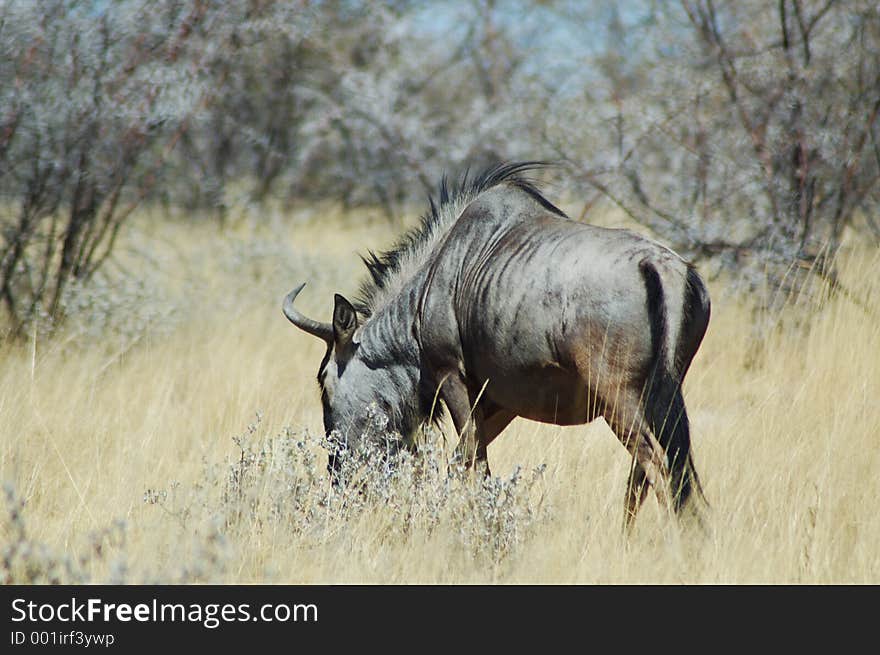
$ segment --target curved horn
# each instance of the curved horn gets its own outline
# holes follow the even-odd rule
[[[305,285],[305,282],[290,292],[284,299],[282,308],[285,315],[291,323],[306,332],[320,338],[329,344],[333,344],[333,330],[331,324],[318,322],[305,316],[294,308],[294,301]]]

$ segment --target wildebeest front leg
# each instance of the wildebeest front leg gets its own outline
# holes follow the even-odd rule
[[[478,465],[482,467],[483,473],[487,476],[491,475],[487,457],[487,450],[488,446],[507,426],[515,418],[515,414],[506,410],[495,408],[482,408],[481,415],[482,416],[477,433],[478,442],[476,452],[476,461]]]
[[[459,440],[453,455],[453,462],[463,464],[467,470],[477,465],[488,475],[487,450],[487,444],[483,436],[483,409],[471,397],[467,387],[458,373],[448,375],[444,378],[441,387],[441,395],[450,413],[456,430],[459,436]]]

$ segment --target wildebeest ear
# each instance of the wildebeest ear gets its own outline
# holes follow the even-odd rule
[[[338,351],[341,347],[346,347],[350,344],[354,333],[358,325],[357,316],[354,308],[350,302],[340,294],[335,294],[334,299],[335,304],[334,306],[332,326],[333,326],[334,340]]]

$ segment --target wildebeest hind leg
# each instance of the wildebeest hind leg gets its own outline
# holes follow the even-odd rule
[[[637,458],[633,456],[627,484],[623,526],[624,530],[627,534],[631,531],[636,516],[643,503],[647,496],[650,487],[644,470],[638,462]]]
[[[606,413],[606,420],[618,438],[631,454],[633,458],[627,484],[624,512],[624,529],[629,531],[637,514],[647,495],[649,488],[653,488],[662,509],[668,511],[671,506],[668,494],[668,480],[663,449],[640,418],[641,412],[638,401],[634,397],[631,402],[621,401],[614,411]]]
[[[624,527],[626,531],[631,530],[633,522],[648,493],[649,488],[654,489],[658,502],[663,510],[668,513],[671,508],[670,499],[668,495],[668,476],[663,458],[663,451],[650,432],[643,430],[638,435],[633,437],[625,444],[633,456],[633,460],[627,485],[624,520]]]

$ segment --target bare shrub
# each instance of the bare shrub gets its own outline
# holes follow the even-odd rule
[[[188,490],[175,483],[168,489],[147,489],[143,501],[171,518],[180,530],[181,538],[192,541],[189,555],[164,571],[159,581],[208,581],[220,579],[236,553],[235,545],[262,533],[284,533],[304,551],[321,548],[329,541],[344,539],[353,531],[364,530],[364,520],[369,525],[370,537],[391,544],[441,533],[456,543],[464,556],[496,566],[515,553],[547,510],[543,507],[542,466],[527,475],[518,470],[510,476],[482,480],[458,468],[448,469],[438,435],[429,429],[417,454],[397,448],[391,456],[380,442],[373,442],[345,458],[340,475],[346,484],[333,485],[326,469],[328,452],[335,447],[324,438],[286,428],[274,436],[265,434],[260,413],[244,433],[234,438],[239,455],[223,464],[205,462],[201,479]]]
[[[548,140],[587,188],[610,199],[694,261],[735,274],[743,289],[761,298],[760,306],[773,312],[801,294],[814,276],[841,290],[834,262],[846,228],[865,220],[858,235],[869,235],[880,173],[878,118],[880,111],[880,65],[876,56],[880,41],[880,15],[874,2],[809,2],[784,0],[777,3],[700,0],[659,6],[646,3],[618,20],[617,40],[611,41],[592,103],[599,111],[586,132],[594,138],[594,152],[591,156],[564,113],[549,123]]]
[[[23,334],[28,324],[42,315],[56,321],[61,316],[65,290],[72,281],[88,282],[111,255],[121,224],[152,189],[158,172],[186,125],[186,117],[199,102],[199,81],[176,63],[202,13],[199,3],[129,1],[119,8],[98,8],[92,3],[55,0],[47,2],[5,2],[0,9],[0,160],[0,192],[6,200],[0,207],[0,296],[14,334]]]
[[[340,485],[333,485],[325,469],[329,452],[336,452],[336,444],[306,431],[299,433],[287,428],[275,437],[259,437],[260,416],[236,442],[241,456],[229,464],[216,512],[223,517],[227,531],[266,529],[268,523],[280,524],[304,544],[316,544],[350,528],[363,516],[373,516],[384,528],[383,539],[408,539],[414,532],[429,536],[438,529],[456,535],[461,547],[473,556],[499,562],[512,553],[525,540],[538,516],[543,497],[540,491],[543,467],[524,475],[519,469],[510,476],[483,479],[458,467],[448,468],[438,433],[428,428],[417,452],[399,447],[398,435],[385,435],[385,439],[367,439],[357,451],[345,453],[338,474]]]

